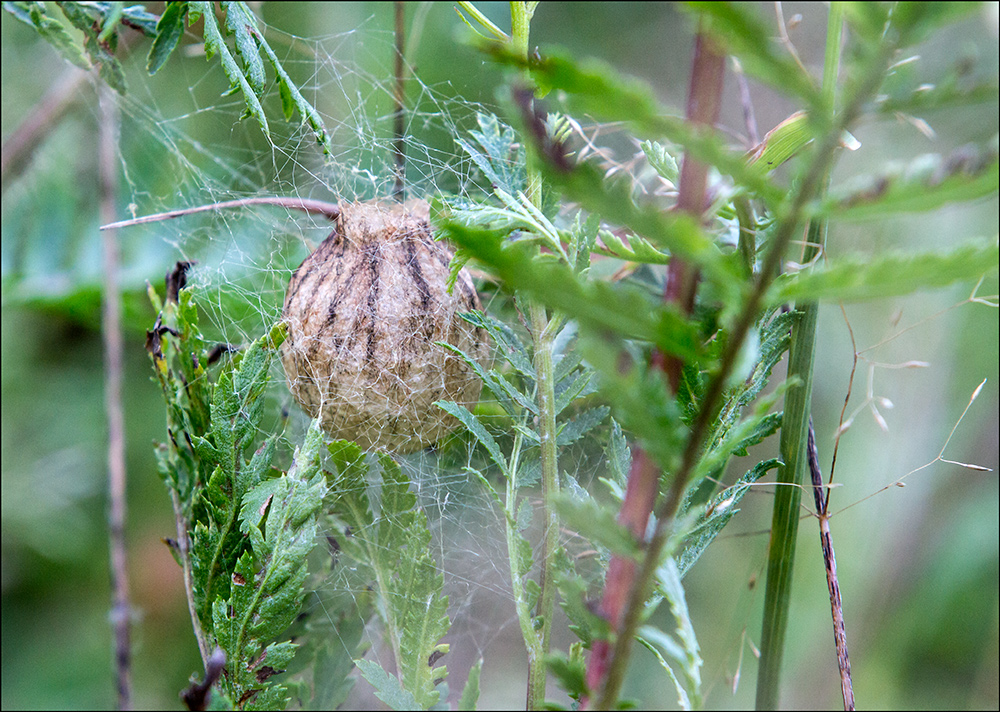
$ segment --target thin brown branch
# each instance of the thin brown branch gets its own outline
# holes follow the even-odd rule
[[[845,710],[855,710],[855,704],[841,595],[837,575],[835,555],[830,530],[828,509],[829,493],[824,494],[825,486],[820,468],[813,424],[810,416],[808,431],[808,460],[820,528],[821,547],[824,560],[830,600],[836,650]]]
[[[125,533],[126,507],[125,438],[122,397],[123,353],[117,235],[116,231],[106,231],[103,236],[104,293],[102,323],[105,359],[105,405],[109,431],[108,452],[109,512],[108,516],[112,599],[111,619],[114,631],[115,665],[118,710],[131,709],[131,667],[130,626],[131,608],[129,598]],[[118,182],[117,156],[118,112],[117,98],[114,91],[102,85],[100,92],[101,121],[99,129],[98,162],[100,186],[100,211],[102,221],[112,219],[115,213]]]
[[[72,65],[30,110],[26,112],[24,119],[4,141],[0,158],[0,175],[4,192],[30,162],[32,155],[81,98],[81,90],[87,81],[88,73]]]
[[[314,200],[273,196],[267,197],[246,198],[175,210],[112,223],[103,225],[100,230],[109,230],[172,219],[197,213],[258,205],[267,205],[281,207],[291,210],[297,210],[310,214],[322,215],[333,221],[338,219],[340,215],[340,208],[338,204]]]

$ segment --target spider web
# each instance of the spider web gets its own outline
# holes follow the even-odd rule
[[[133,83],[122,101],[123,188],[133,217],[244,198],[279,196],[335,202],[389,199],[394,189],[394,35],[375,28],[372,17],[353,30],[309,39],[267,31],[274,47],[283,36],[289,48],[281,61],[322,116],[331,139],[332,153],[325,157],[309,127],[282,119],[275,86],[263,100],[271,134],[269,142],[253,119],[238,120],[244,109],[242,95],[222,97],[206,88],[220,81],[221,68],[208,61],[178,97],[164,95],[155,78]],[[434,557],[443,573],[452,627],[444,641],[452,645],[447,662],[452,698],[460,694],[469,667],[479,658],[511,660],[500,666],[513,675],[525,676],[524,653],[513,603],[503,517],[480,484],[453,458],[447,463],[433,450],[396,458],[413,483],[430,525]],[[236,346],[248,344],[280,319],[290,274],[332,229],[327,219],[274,207],[252,207],[187,216],[129,230],[124,239],[160,242],[170,248],[164,271],[176,260],[193,261],[187,282],[196,286],[205,334]],[[451,86],[429,86],[409,73],[404,137],[406,157],[405,191],[407,198],[427,198],[441,192],[460,196],[478,191],[473,165],[453,140],[476,126],[475,114],[490,109],[452,96]],[[287,453],[301,441],[309,420],[288,391],[281,365],[275,362],[269,408],[261,438],[283,429]],[[333,593],[356,595],[349,572],[336,566],[321,586],[323,596]],[[372,643],[372,656],[387,670],[395,669],[390,650],[381,640],[381,625],[373,620],[366,633]],[[370,685],[358,684],[347,704],[372,704]],[[224,143],[200,139],[206,125],[217,136],[220,123],[230,134]],[[309,598],[312,616],[326,615],[321,596]],[[520,704],[524,686],[509,685],[510,704]],[[138,162],[158,162],[159,170],[149,171]],[[540,540],[539,532],[528,532],[534,542]],[[195,62],[184,62],[189,73]]]

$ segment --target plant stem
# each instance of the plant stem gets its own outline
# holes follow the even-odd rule
[[[786,394],[780,441],[781,457],[784,465],[778,469],[777,482],[788,485],[777,487],[773,509],[761,643],[761,658],[758,676],[756,703],[757,709],[776,709],[779,701],[780,677],[784,640],[788,624],[793,566],[801,497],[801,484],[808,459],[807,443],[810,420],[810,406],[813,378],[818,306],[815,302],[798,305],[799,314],[793,326],[789,357],[788,378],[797,378],[801,384],[791,388]],[[828,21],[823,84],[824,95],[832,111],[835,103],[843,22],[843,8],[835,3],[831,5]],[[825,243],[828,225],[826,219],[815,219],[810,223],[807,243],[803,256],[803,263],[810,261]],[[823,175],[823,192],[829,182],[829,167]]]
[[[555,506],[555,499],[559,491],[556,439],[556,423],[553,364],[552,357],[553,336],[550,332],[548,318],[544,306],[532,299],[529,306],[532,329],[535,338],[534,359],[537,386],[538,422],[541,456],[541,482],[544,513],[544,536],[541,562],[540,593],[536,613],[540,626],[538,630],[539,649],[543,657],[529,663],[528,709],[538,709],[543,705],[545,697],[546,669],[544,657],[550,650],[550,635],[555,605],[555,557],[558,547],[559,521]]]
[[[587,671],[587,687],[600,693],[599,708],[608,708],[616,697],[626,671],[630,645],[624,642],[625,630],[634,628],[638,619],[632,608],[639,588],[645,588],[650,579],[637,578],[635,561],[615,555],[609,565],[600,610],[618,636],[615,646],[604,640],[594,641]],[[725,58],[700,31],[696,40],[686,114],[687,121],[693,125],[711,128],[718,120],[724,76]],[[661,469],[643,450],[636,448],[618,521],[629,530],[640,544],[645,542],[649,519],[653,511],[660,488]],[[708,166],[686,153],[681,170],[677,209],[700,218],[704,211],[707,184]],[[690,314],[693,309],[699,276],[694,266],[675,256],[670,261],[663,298],[665,302],[676,304],[682,313]],[[677,393],[684,363],[676,356],[655,351],[650,364],[664,371],[672,393]]]
[[[394,73],[395,77],[394,92],[394,131],[393,146],[394,168],[394,180],[393,197],[398,202],[403,202],[405,198],[405,92],[406,69],[404,57],[405,49],[405,42],[404,3],[400,0],[395,0],[394,5],[395,45],[395,56]]]
[[[544,517],[544,532],[541,558],[540,592],[534,618],[539,624],[525,640],[529,656],[528,685],[526,696],[526,708],[530,710],[544,707],[547,675],[545,656],[550,650],[550,636],[555,606],[555,557],[558,547],[559,523],[554,501],[559,490],[556,438],[555,388],[552,356],[553,336],[545,306],[534,300],[528,302],[529,319],[534,345],[534,363],[536,380],[541,461],[541,480]],[[537,3],[511,2],[511,46],[521,58],[527,60],[531,19]],[[541,207],[541,178],[538,170],[529,163],[527,170],[526,196],[537,207]]]
[[[129,600],[126,544],[125,539],[126,497],[125,442],[122,396],[123,364],[123,339],[121,329],[121,299],[119,279],[119,255],[116,231],[110,231],[103,234],[104,290],[102,324],[105,358],[105,405],[109,427],[108,458],[110,510],[108,516],[111,574],[112,606],[110,618],[114,629],[115,649],[115,663],[118,710],[131,709],[131,662],[130,629],[131,608]],[[100,209],[102,222],[113,219],[116,209],[118,178],[116,160],[119,119],[117,99],[113,90],[101,84],[99,94],[102,119],[98,145],[98,170],[100,178]]]
[[[829,492],[824,486],[822,474],[820,469],[813,425],[810,417],[808,432],[808,462],[813,490],[817,516],[819,521],[821,545],[829,592],[836,650],[841,681],[842,694],[845,711],[856,709],[851,672],[851,668],[846,637],[846,629],[843,613],[842,601],[836,567],[836,561],[829,524],[830,516],[828,512]]]
[[[758,273],[756,282],[735,322],[721,358],[717,372],[707,385],[700,409],[692,426],[680,467],[675,474],[668,492],[656,514],[658,519],[655,532],[647,546],[621,629],[615,643],[614,663],[598,703],[600,709],[609,709],[615,705],[624,675],[624,661],[638,626],[642,611],[673,522],[687,488],[688,481],[698,462],[705,437],[715,416],[744,339],[756,320],[765,294],[775,278],[783,255],[800,224],[805,208],[821,188],[832,165],[842,134],[858,115],[863,104],[876,92],[882,81],[884,68],[895,50],[895,44],[887,43],[859,70],[860,81],[852,87],[851,95],[834,121],[825,123],[825,132],[818,138],[814,157],[781,213],[781,219]]]

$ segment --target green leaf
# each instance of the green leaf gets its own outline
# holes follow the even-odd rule
[[[513,129],[499,121],[495,115],[479,112],[476,119],[481,130],[468,132],[479,143],[477,148],[460,137],[455,140],[491,183],[494,188],[499,188],[509,194],[514,195],[524,191],[526,186],[524,148],[518,144]]]
[[[897,8],[892,9],[891,23],[901,29],[900,45],[905,46],[920,43],[936,29],[947,24],[955,22],[980,9],[982,5],[976,2],[950,2],[946,3],[907,3]]]
[[[500,373],[491,369],[487,371],[474,359],[457,347],[446,342],[435,342],[439,346],[453,352],[462,358],[496,398],[507,413],[512,416],[518,416],[523,409],[537,416],[538,410],[534,401],[516,388]]]
[[[600,406],[585,411],[561,426],[557,436],[557,447],[563,447],[577,441],[585,434],[604,421],[611,410],[606,406]]]
[[[905,295],[919,290],[943,287],[959,281],[972,280],[997,269],[1000,253],[996,236],[991,239],[971,240],[950,251],[916,252],[892,252],[875,255],[853,255],[838,259],[828,266],[815,268],[783,277],[776,281],[769,293],[768,300],[772,305],[790,301],[863,300]]]
[[[575,642],[570,646],[569,655],[559,652],[548,654],[545,660],[548,671],[558,682],[560,687],[573,699],[578,701],[590,694],[586,684],[586,663],[581,642]]]
[[[297,647],[290,643],[267,644],[294,621],[301,608],[307,571],[307,558],[316,543],[317,517],[327,487],[317,458],[323,437],[318,420],[314,420],[289,472],[281,477],[261,482],[244,495],[240,515],[240,529],[249,539],[252,547],[241,556],[232,575],[231,595],[228,600],[217,598],[212,607],[213,629],[219,644],[227,654],[227,674],[224,684],[231,699],[248,699],[250,693],[256,694],[251,704],[255,709],[284,706],[287,696],[283,687],[265,682],[269,676],[286,668]],[[261,687],[272,688],[261,694]]]
[[[236,54],[242,61],[245,68],[244,76],[256,95],[261,96],[264,90],[266,78],[263,63],[260,58],[257,45],[257,40],[259,36],[256,19],[250,12],[243,2],[224,2],[220,4],[226,12],[226,23],[227,33],[233,35]]]
[[[599,234],[602,244],[595,247],[595,252],[628,261],[649,264],[668,264],[670,260],[669,254],[656,248],[648,241],[637,235],[627,234],[622,238],[610,230],[601,229]]]
[[[609,338],[604,334],[583,334],[582,350],[588,363],[599,373],[601,397],[612,407],[612,413],[622,426],[635,436],[645,451],[668,473],[677,467],[687,439],[687,432],[674,394],[670,392],[660,370],[649,365],[630,351],[627,342]]]
[[[91,65],[83,49],[66,29],[60,21],[46,14],[44,5],[39,2],[3,2],[3,9],[19,20],[35,29],[39,36],[47,41],[67,60],[82,69],[89,70]]]
[[[655,141],[646,140],[640,143],[640,147],[644,153],[650,166],[662,177],[673,184],[677,183],[679,176],[679,168],[676,159],[663,144]]]
[[[573,375],[565,378],[558,382],[555,387],[556,405],[555,409],[556,415],[560,413],[577,398],[597,391],[592,384],[593,371],[587,370],[580,370]]]
[[[691,621],[678,568],[673,558],[669,558],[657,569],[657,591],[668,601],[675,623],[675,631],[673,636],[651,625],[641,626],[636,637],[644,646],[654,652],[674,683],[679,696],[678,702],[683,709],[701,709],[702,701],[700,669],[703,663]],[[682,674],[679,680],[675,674],[672,667],[660,656],[659,650],[676,662]]]
[[[510,472],[506,459],[495,440],[475,416],[463,406],[451,402],[437,401],[436,405],[457,418],[468,431],[472,433],[481,444],[485,447],[493,460],[505,475],[509,476]]]
[[[685,213],[663,210],[661,206],[650,204],[637,205],[633,199],[631,181],[626,177],[617,176],[605,179],[601,170],[589,163],[580,163],[568,171],[558,170],[547,161],[542,161],[542,170],[547,180],[560,189],[568,199],[578,202],[587,210],[601,216],[604,220],[625,226],[649,241],[655,249],[684,259],[700,268],[705,276],[727,301],[738,301],[745,286],[738,260],[732,255],[726,255],[693,217]],[[462,245],[478,258],[485,262],[469,244]],[[662,263],[663,259],[654,254],[650,261]]]
[[[452,223],[444,223],[439,227],[452,241],[462,246],[491,269],[512,289],[528,292],[543,302],[575,318],[585,325],[656,343],[663,350],[683,358],[694,358],[699,351],[699,338],[694,328],[680,316],[672,305],[656,304],[645,294],[628,286],[582,281],[569,266],[534,260],[535,250],[514,243],[503,248],[494,233],[471,229]]]
[[[577,61],[551,50],[542,58],[528,61],[501,46],[486,46],[482,48],[499,61],[526,69],[542,90],[559,89],[566,92],[568,104],[574,114],[588,116],[599,122],[624,122],[640,137],[655,140],[665,139],[684,148],[685,152],[733,177],[737,183],[746,186],[769,203],[778,204],[783,198],[785,192],[756,171],[749,170],[743,153],[730,150],[723,139],[714,130],[691,126],[680,117],[672,116],[660,105],[649,87],[639,81],[626,79],[605,63],[590,59]],[[546,170],[546,178],[551,180],[556,176]],[[654,237],[640,230],[635,231],[648,237]],[[592,210],[607,218],[604,211]]]
[[[126,87],[123,69],[114,54],[117,43],[117,35],[113,33],[106,43],[100,40],[98,31],[108,17],[111,6],[98,4],[88,5],[77,3],[62,3],[60,8],[73,25],[84,34],[84,47],[91,61],[98,69],[99,75],[103,81],[120,94],[125,95]]]
[[[477,312],[461,313],[462,318],[475,326],[485,329],[498,348],[498,353],[519,373],[528,379],[533,385],[535,378],[535,370],[530,356],[525,346],[510,327],[506,324],[483,312]]]
[[[781,464],[778,459],[770,459],[757,464],[732,486],[724,490],[712,499],[691,530],[686,536],[683,547],[676,557],[679,575],[683,577],[697,561],[706,548],[739,510],[737,505],[746,493],[750,491],[751,485],[762,477],[770,470]]]
[[[338,464],[338,472],[331,486],[331,507],[350,529],[351,535],[344,543],[344,552],[370,570],[379,605],[379,610],[395,655],[400,685],[412,696],[420,710],[436,704],[439,694],[435,682],[447,676],[447,667],[435,663],[448,649],[438,641],[447,633],[450,623],[447,614],[448,599],[442,592],[444,582],[440,567],[430,554],[431,535],[424,512],[418,507],[416,497],[410,490],[410,480],[388,455],[361,456],[359,449],[341,441],[331,445],[330,450]],[[367,493],[372,469],[381,473],[377,516]]]
[[[640,553],[638,544],[630,532],[617,521],[616,513],[607,507],[603,507],[592,499],[578,500],[561,494],[554,500],[562,525],[578,533],[586,540],[603,547],[615,555],[629,559],[637,559]]]
[[[418,704],[414,695],[402,687],[399,680],[385,671],[378,663],[363,659],[357,659],[355,663],[365,678],[375,689],[376,696],[393,710],[420,710],[424,708]]]
[[[481,657],[470,669],[466,684],[457,705],[457,710],[470,712],[476,709],[480,693],[480,676],[483,663],[483,659]]]
[[[928,154],[907,163],[891,166],[882,176],[861,178],[846,185],[832,189],[822,206],[821,212],[852,220],[881,219],[896,213],[909,213],[933,210],[953,202],[973,200],[996,194],[1000,185],[1000,162],[995,138],[989,148],[966,146],[947,157]]]
[[[322,118],[316,109],[301,93],[297,86],[291,79],[268,43],[258,34],[256,38],[272,67],[278,79],[280,96],[285,117],[290,120],[296,108],[303,117],[304,121],[308,123],[318,144],[322,146],[325,154],[330,155],[333,150],[330,137]]]
[[[616,420],[612,418],[612,430],[605,451],[605,459],[608,464],[608,470],[610,477],[601,479],[609,488],[613,496],[620,501],[624,498],[626,482],[631,468],[632,454],[621,428]]]
[[[184,32],[184,24],[188,9],[188,4],[185,0],[181,2],[171,1],[166,4],[164,11],[156,25],[154,40],[150,48],[147,60],[147,72],[151,75],[155,74],[163,65],[176,48]]]
[[[123,16],[124,2],[117,1],[110,3],[110,7],[101,24],[101,31],[98,37],[98,42],[103,43],[107,43],[116,30]]]
[[[217,23],[212,3],[202,1],[190,2],[189,17],[189,25],[195,23],[199,18],[203,18],[206,59],[210,59],[218,54],[223,70],[230,82],[231,90],[241,90],[246,107],[246,115],[255,117],[264,134],[270,136],[268,124],[257,94],[229,49]]]

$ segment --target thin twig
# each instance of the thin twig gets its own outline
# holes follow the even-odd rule
[[[787,31],[786,25],[783,14],[782,5],[781,1],[774,3],[780,39],[783,45],[803,72],[807,75],[809,74],[801,60],[794,45],[791,41]]]
[[[246,198],[175,210],[112,223],[103,225],[100,230],[108,230],[167,220],[197,213],[258,205],[268,205],[286,208],[292,210],[299,210],[308,214],[317,214],[322,215],[333,221],[337,220],[340,215],[340,208],[338,204],[315,200],[272,196],[264,197]]]
[[[858,353],[856,341],[853,330],[847,316],[846,311],[842,303],[840,306],[848,330],[852,346],[853,360],[847,390],[838,425],[835,437],[830,469],[830,481],[832,482],[835,470],[841,437],[845,431],[844,422],[845,413],[852,394],[854,378],[856,373],[859,353]]]
[[[406,76],[405,53],[405,4],[399,0],[394,1],[395,28],[395,74],[394,97],[395,104],[393,153],[394,159],[394,185],[393,196],[396,201],[401,202],[405,201],[405,86]]]
[[[981,472],[991,472],[992,468],[972,463],[966,463],[948,459],[943,457],[945,451],[960,424],[985,385],[986,379],[977,386],[972,394],[963,411],[954,425],[937,456],[930,461],[912,470],[867,496],[835,512],[833,516],[864,502],[893,487],[904,487],[904,479],[931,466],[937,462],[956,465],[971,470]]]
[[[760,143],[760,139],[758,129],[748,83],[741,64],[735,56],[732,59],[735,75],[737,79],[741,102],[744,115],[744,120],[747,131],[747,136],[751,146],[756,146]]]
[[[840,590],[837,576],[835,555],[830,531],[828,510],[829,492],[824,486],[819,464],[814,427],[810,416],[808,430],[808,461],[816,506],[816,513],[819,520],[821,544],[829,592],[836,650],[845,710],[855,710],[855,703]]]
[[[8,137],[3,143],[0,161],[0,174],[4,191],[28,164],[32,155],[50,133],[60,124],[62,120],[81,97],[81,91],[89,74],[72,65],[32,108],[27,111],[25,118]]]
[[[117,234],[114,230],[103,234],[103,251],[104,293],[102,323],[105,359],[105,405],[109,431],[108,452],[109,512],[108,516],[112,599],[111,619],[114,631],[116,685],[118,710],[131,709],[131,667],[130,626],[131,608],[129,600],[126,546],[125,542],[126,488],[124,419],[122,399],[123,339],[122,335]],[[117,99],[112,89],[102,85],[100,91],[101,122],[99,127],[98,166],[100,185],[100,211],[102,221],[112,219],[116,211],[117,179],[116,151],[117,147],[118,119]]]

